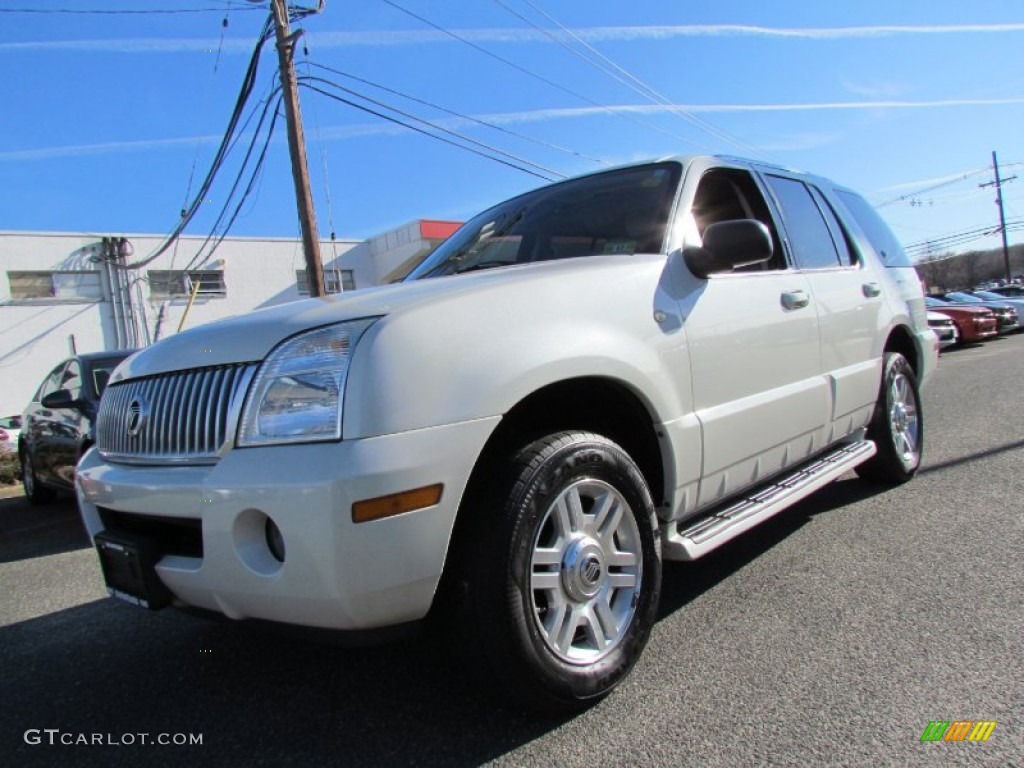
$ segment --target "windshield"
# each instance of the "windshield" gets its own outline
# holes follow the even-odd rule
[[[489,209],[464,225],[405,279],[410,280],[441,276],[508,265],[603,254],[661,253],[668,221],[681,173],[679,163],[665,162],[612,171],[571,180],[533,191]]]
[[[91,363],[91,372],[93,389],[98,399],[105,389],[111,375],[116,368],[128,354],[123,355],[115,358],[96,360]]]
[[[960,292],[953,292],[945,295],[947,299],[963,303],[983,303],[982,299]]]
[[[985,300],[1004,301],[1008,297],[994,292],[984,290],[982,291],[974,291],[972,294]]]

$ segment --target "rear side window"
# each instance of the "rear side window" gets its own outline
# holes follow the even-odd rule
[[[59,390],[62,379],[62,375],[67,362],[61,362],[48,376],[41,385],[35,396],[34,401],[39,403],[47,395]]]
[[[781,208],[785,226],[797,265],[802,269],[813,269],[834,268],[840,265],[840,255],[829,227],[809,188],[801,181],[769,174],[766,179]],[[850,263],[848,255],[845,263]]]
[[[60,388],[69,391],[73,399],[80,399],[82,395],[82,381],[79,363],[75,360],[71,360],[65,370],[60,384]]]
[[[831,204],[824,196],[818,188],[811,186],[810,189],[819,208],[826,221],[838,253],[840,264],[844,266],[852,266],[857,260],[854,249],[851,244],[849,236]]]
[[[855,193],[845,190],[836,190],[837,196],[863,231],[882,262],[888,267],[909,267],[913,266],[896,237],[876,210],[863,198]]]

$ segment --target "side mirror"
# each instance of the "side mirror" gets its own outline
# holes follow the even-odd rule
[[[81,401],[73,398],[70,391],[64,389],[60,389],[44,396],[41,401],[42,406],[49,409],[79,409],[81,406]]]
[[[698,277],[703,279],[716,272],[726,272],[737,268],[768,261],[773,257],[773,245],[771,236],[764,223],[751,219],[718,222],[708,226],[703,235],[703,247],[690,246],[684,249],[683,257],[691,271]]]

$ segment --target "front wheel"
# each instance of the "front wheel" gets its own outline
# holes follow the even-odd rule
[[[26,445],[20,456],[23,486],[27,501],[32,505],[41,505],[51,502],[55,497],[55,493],[41,484],[36,475],[30,451]]]
[[[907,359],[900,353],[891,352],[885,354],[882,382],[874,413],[868,429],[868,439],[874,440],[878,450],[873,458],[856,468],[858,475],[865,479],[896,484],[906,482],[917,472],[921,462],[924,432],[919,390],[915,374]]]
[[[504,483],[493,489],[495,506],[465,510],[481,516],[470,570],[465,604],[485,674],[519,699],[549,711],[568,712],[584,708],[609,693],[630,671],[646,644],[655,616],[660,589],[661,563],[655,511],[644,478],[631,458],[616,443],[597,435],[577,431],[553,434],[524,447],[511,462]],[[500,504],[499,516],[488,519],[488,513]]]

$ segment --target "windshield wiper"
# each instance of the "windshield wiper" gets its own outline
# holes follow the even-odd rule
[[[469,272],[487,269],[496,267],[512,265],[519,263],[515,260],[490,260],[476,263],[455,271],[454,274],[461,274]]]

